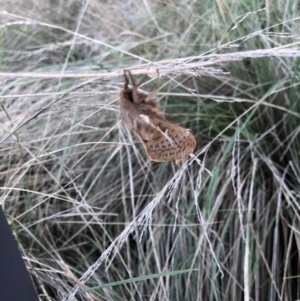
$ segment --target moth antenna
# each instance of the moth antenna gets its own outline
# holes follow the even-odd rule
[[[130,79],[132,83],[133,88],[137,86],[137,85],[130,71],[128,70],[125,71],[129,74]]]
[[[132,93],[133,99],[135,103],[139,103],[140,101],[138,95],[138,87],[144,82],[147,75],[146,73],[141,80],[137,83],[135,81],[130,71],[128,70],[126,70],[129,75],[130,78],[132,83],[133,88],[132,89]]]
[[[140,85],[144,82],[147,75],[147,74],[144,75],[141,80],[137,83],[135,81],[130,71],[128,70],[126,70],[128,73],[132,82],[133,87],[137,89]]]
[[[124,89],[127,90],[129,82],[129,80],[126,74],[127,70],[124,70],[125,83],[124,84]]]

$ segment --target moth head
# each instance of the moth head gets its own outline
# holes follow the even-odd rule
[[[138,89],[145,81],[147,74],[145,74],[139,82],[136,82],[131,72],[130,71],[125,69],[124,72],[125,81],[124,83],[124,87],[123,91],[126,93],[128,101],[129,100],[137,104],[142,103],[148,103],[149,105],[156,106],[156,104],[153,104],[154,100],[153,101],[154,98],[157,94],[159,90],[159,72],[157,68],[158,80],[158,87],[149,94],[148,95],[144,93],[138,92]],[[128,88],[128,85],[131,80],[132,85],[132,89]]]

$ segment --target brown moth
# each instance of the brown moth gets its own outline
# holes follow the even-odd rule
[[[157,104],[154,99],[159,90],[159,78],[158,81],[158,88],[154,90],[148,95],[137,90],[142,84],[145,81],[146,75],[137,83],[135,81],[130,71],[128,70],[124,70],[124,74],[125,80],[124,87],[120,94],[120,113],[123,123],[138,136],[150,160],[158,162],[162,162],[174,160],[176,164],[183,162],[187,155],[193,152],[196,146],[196,141],[192,133],[187,129],[165,119]],[[128,87],[129,81],[129,77],[132,83],[132,89]]]

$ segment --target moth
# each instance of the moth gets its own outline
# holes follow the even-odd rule
[[[135,81],[130,71],[128,70],[124,70],[125,83],[120,95],[120,113],[122,121],[126,126],[138,136],[145,150],[148,157],[151,161],[160,162],[175,160],[176,165],[177,164],[185,160],[186,156],[193,152],[196,146],[196,141],[192,133],[187,129],[164,118],[163,113],[159,108],[155,100],[154,99],[159,90],[159,73],[158,76],[158,88],[147,94],[138,91],[138,89],[145,81],[146,75],[138,82]],[[128,87],[130,78],[133,88]]]

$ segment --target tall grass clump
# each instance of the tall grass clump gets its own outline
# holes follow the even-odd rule
[[[1,204],[16,238],[25,263],[34,280],[40,300],[257,300],[300,300],[300,235],[300,164],[300,88],[299,8],[296,1],[269,1],[267,6],[261,2],[163,0],[159,1],[48,1],[1,1],[1,52],[0,168]],[[160,70],[161,86],[157,100],[167,119],[190,129],[197,139],[195,154],[178,167],[173,162],[153,163],[148,160],[136,136],[120,123],[118,96],[123,85],[123,69],[130,69],[136,77],[148,74],[148,81],[141,89],[148,92],[156,86],[156,69]]]

